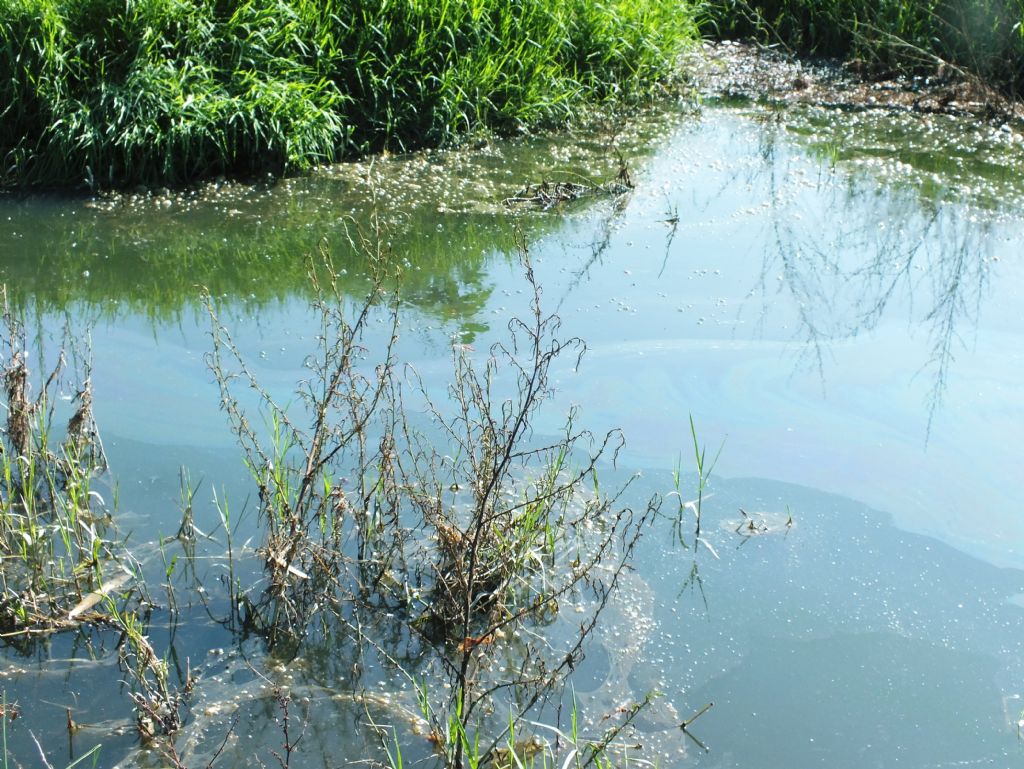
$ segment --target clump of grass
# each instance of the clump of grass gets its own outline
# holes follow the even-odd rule
[[[47,377],[38,382],[30,373],[24,329],[7,307],[6,292],[2,290],[3,324],[7,332],[0,347],[3,363],[3,381],[7,419],[0,443],[0,628],[9,639],[32,639],[40,634],[77,626],[96,617],[94,609],[108,593],[123,585],[126,579],[119,567],[118,546],[112,536],[112,521],[105,500],[93,487],[93,481],[107,466],[92,413],[92,397],[87,368],[63,439],[57,443],[52,434],[56,390],[62,380],[66,364],[63,351]]]
[[[195,0],[148,0],[131,4],[111,0],[0,0],[0,185],[121,186],[136,184],[178,184],[202,177],[296,172],[355,153],[443,144],[480,129],[508,131],[561,124],[573,118],[583,103],[641,95],[674,76],[677,54],[696,37],[693,7],[670,0],[460,0],[372,2],[361,0]]]
[[[774,44],[780,43],[800,53],[856,58],[871,71],[945,72],[951,68],[967,72],[1012,95],[1019,96],[1024,88],[1024,2],[1020,0],[978,0],[967,3],[956,0],[723,0],[711,0],[705,6],[704,29],[721,37],[755,36]]]
[[[243,628],[263,636],[275,651],[294,652],[318,634],[354,645],[415,684],[424,724],[446,768],[485,766],[520,741],[515,732],[559,702],[561,687],[583,656],[585,643],[624,573],[644,526],[657,512],[659,497],[635,511],[623,502],[624,486],[609,493],[598,484],[598,462],[615,454],[622,441],[617,431],[598,437],[579,427],[575,410],[551,440],[536,441],[532,425],[553,391],[548,371],[560,356],[578,360],[585,350],[581,339],[559,339],[559,318],[542,313],[539,290],[521,233],[516,240],[533,300],[527,318],[510,322],[508,338],[481,356],[463,344],[452,345],[453,380],[444,393],[432,392],[410,368],[401,377],[397,364],[398,307],[387,239],[376,220],[369,230],[352,229],[353,243],[364,252],[373,277],[362,301],[345,301],[326,247],[310,267],[318,323],[317,346],[308,359],[309,379],[300,385],[291,408],[282,407],[258,382],[209,302],[215,344],[208,361],[221,388],[221,398],[258,492],[258,512],[264,531],[260,551],[266,579],[244,589],[238,600]],[[542,628],[556,621],[563,601],[583,603],[558,638],[546,638]],[[255,393],[266,428],[251,423],[238,386]],[[379,320],[383,335],[373,345],[363,340]]]
[[[46,378],[32,376],[24,326],[8,306],[5,287],[0,287],[4,336],[0,341],[0,354],[6,424],[0,431],[0,636],[6,644],[27,651],[48,634],[97,626],[119,633],[119,661],[126,674],[140,732],[145,739],[174,733],[180,725],[180,709],[192,683],[187,675],[183,687],[176,688],[170,680],[166,660],[160,659],[147,638],[145,619],[138,608],[148,596],[140,579],[140,566],[117,538],[111,507],[94,487],[96,480],[107,472],[107,461],[92,410],[92,390],[89,363],[80,364],[81,383],[71,401],[75,405],[60,441],[53,431],[61,388],[68,386],[66,351],[62,349]],[[79,357],[71,347],[72,362]]]

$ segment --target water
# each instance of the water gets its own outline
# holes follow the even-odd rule
[[[558,394],[534,425],[537,438],[557,433],[566,408],[579,404],[583,422],[597,433],[621,426],[628,441],[618,460],[623,473],[642,472],[641,491],[672,492],[672,468],[681,467],[683,495],[694,496],[691,415],[710,459],[722,445],[703,510],[703,543],[683,551],[663,521],[644,538],[636,574],[577,674],[579,697],[596,732],[608,710],[657,688],[664,695],[637,724],[648,755],[665,766],[749,767],[1012,766],[1024,760],[1017,730],[1024,691],[1021,662],[1024,555],[1019,524],[1022,339],[1024,149],[1016,131],[940,117],[719,107],[695,114],[640,115],[615,137],[638,185],[630,195],[519,215],[548,309],[589,346],[578,370],[564,360],[553,372]],[[266,388],[287,401],[314,340],[302,257],[327,237],[347,291],[364,290],[364,263],[343,245],[356,226],[368,227],[369,174],[395,251],[406,263],[400,354],[438,395],[448,383],[453,339],[482,354],[530,299],[513,247],[513,215],[499,202],[529,182],[575,173],[606,180],[617,170],[607,130],[344,167],[270,188],[212,187],[194,194],[92,200],[0,199],[0,271],[35,340],[52,342],[62,327],[91,328],[96,412],[120,487],[120,526],[141,549],[178,529],[181,467],[198,483],[196,524],[223,542],[210,501],[213,489],[241,515],[252,496],[204,358],[210,347],[209,322],[197,288],[204,285]],[[333,766],[376,750],[365,726],[367,711],[411,729],[410,694],[380,675],[372,697],[355,702],[347,688],[352,652],[312,646],[288,666],[266,659],[256,639],[240,640],[197,607],[177,628],[158,607],[151,635],[160,648],[175,648],[175,665],[203,670],[187,738],[204,767],[238,711],[242,724],[216,765],[245,765],[252,750],[280,749],[279,708],[266,688],[287,681],[307,731],[292,766]],[[24,655],[7,649],[3,687],[22,715],[8,726],[11,751],[22,762],[34,760],[33,730],[56,766],[101,741],[101,764],[160,765],[139,755],[110,633],[58,637]],[[223,566],[209,560],[195,577],[209,586],[215,617]],[[254,521],[243,515],[236,541],[244,561],[259,543]],[[676,727],[708,702],[716,703],[690,727],[709,753]],[[68,743],[65,708],[84,726]],[[424,739],[409,736],[408,756],[430,751]],[[367,346],[381,345],[385,331],[372,329]]]

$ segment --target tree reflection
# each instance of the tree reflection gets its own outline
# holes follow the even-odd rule
[[[762,298],[762,310],[767,311],[780,293],[788,295],[797,318],[797,336],[812,367],[816,367],[825,383],[825,363],[832,345],[870,333],[906,313],[910,324],[927,329],[929,354],[918,373],[931,379],[928,398],[928,430],[943,398],[951,368],[964,344],[962,329],[976,326],[989,285],[989,267],[1000,223],[995,212],[981,208],[976,200],[937,195],[934,187],[923,189],[910,173],[907,180],[880,179],[874,174],[834,167],[820,174],[811,196],[796,190],[793,155],[780,148],[780,137],[788,128],[777,120],[761,120],[761,162],[754,175],[768,205],[762,264],[754,289]],[[820,135],[810,152],[825,162]],[[864,146],[879,137],[863,137]]]

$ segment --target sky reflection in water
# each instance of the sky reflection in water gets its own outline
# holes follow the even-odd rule
[[[1012,766],[1024,761],[1015,731],[1024,687],[1020,660],[1023,551],[1019,514],[1019,436],[1024,428],[1020,307],[1024,280],[1020,143],[1001,132],[934,118],[708,109],[703,115],[654,119],[621,140],[639,186],[629,197],[521,218],[549,308],[591,347],[580,370],[557,369],[558,407],[544,412],[536,434],[555,433],[566,406],[578,403],[594,432],[621,426],[628,440],[623,465],[643,469],[647,486],[665,494],[675,462],[690,468],[689,415],[712,450],[725,440],[705,524],[708,547],[684,552],[653,530],[641,558],[636,589],[651,591],[657,624],[643,640],[643,660],[627,668],[607,663],[618,627],[608,627],[579,676],[610,688],[595,703],[658,687],[680,715],[716,702],[693,729],[713,750],[705,756],[673,728],[654,722],[649,735],[671,764],[722,767]],[[497,202],[527,181],[585,169],[598,178],[613,171],[605,136],[580,136],[386,161],[374,168],[343,167],[271,190],[226,189],[166,204],[0,200],[3,275],[44,336],[67,314],[77,323],[92,319],[97,415],[121,483],[126,527],[171,532],[177,525],[178,467],[228,487],[240,506],[248,493],[203,357],[210,340],[194,284],[211,287],[263,381],[276,394],[290,392],[310,341],[301,258],[326,234],[357,292],[360,263],[341,246],[349,213],[364,222],[365,173],[378,173],[386,210],[402,213],[393,239],[410,275],[401,352],[438,391],[447,383],[453,337],[484,351],[526,303],[525,284],[510,250],[512,220]],[[795,525],[748,538],[735,533],[740,508],[776,522],[791,514]],[[333,752],[328,734],[311,754]],[[308,685],[324,685],[312,663]]]

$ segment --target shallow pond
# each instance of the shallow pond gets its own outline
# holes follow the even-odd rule
[[[339,167],[267,188],[216,185],[193,194],[140,195],[88,200],[0,198],[0,275],[36,341],[54,347],[63,325],[91,335],[96,414],[119,487],[119,526],[141,553],[180,526],[180,468],[197,484],[196,526],[214,530],[213,492],[243,515],[236,539],[243,557],[259,544],[254,522],[243,517],[253,495],[204,359],[212,344],[199,286],[207,287],[262,383],[283,399],[294,389],[317,332],[308,304],[303,256],[327,238],[348,292],[366,289],[361,259],[344,249],[346,233],[366,219],[374,195],[406,273],[399,354],[440,394],[450,379],[452,341],[483,354],[528,307],[529,295],[514,249],[514,226],[526,234],[546,309],[560,314],[564,335],[580,335],[589,347],[580,367],[557,363],[555,403],[533,425],[538,439],[558,432],[567,407],[596,433],[619,426],[627,436],[618,471],[642,474],[630,493],[660,492],[673,510],[676,468],[684,498],[696,496],[690,417],[711,456],[723,445],[702,508],[702,541],[681,548],[666,520],[652,526],[642,541],[633,573],[575,677],[577,697],[600,728],[600,713],[656,689],[663,694],[637,722],[638,757],[667,766],[747,767],[1012,766],[1024,761],[1018,726],[1024,707],[1024,543],[1020,515],[1024,350],[1019,309],[1024,295],[1024,145],[1015,131],[945,118],[719,105],[694,113],[643,115],[622,127]],[[244,725],[215,766],[248,765],[252,750],[280,749],[279,710],[266,687],[287,683],[306,731],[291,766],[338,766],[376,752],[366,718],[401,720],[411,701],[380,673],[374,696],[355,703],[344,685],[354,651],[312,647],[286,665],[266,658],[253,638],[244,641],[197,609],[178,626],[157,610],[151,637],[176,665],[203,671],[182,745],[205,767],[237,712]],[[3,689],[22,715],[6,725],[10,755],[27,764],[36,760],[35,734],[56,766],[101,742],[99,766],[162,764],[139,750],[110,635],[97,631],[4,651]],[[636,187],[628,195],[596,197],[542,211],[511,211],[500,203],[528,182],[611,178],[619,166],[613,146],[624,156]],[[716,703],[690,727],[707,751],[677,727],[708,702]],[[197,577],[214,590],[223,570],[212,560]],[[367,336],[370,349],[387,338],[383,327]],[[67,712],[83,727],[68,736]]]

